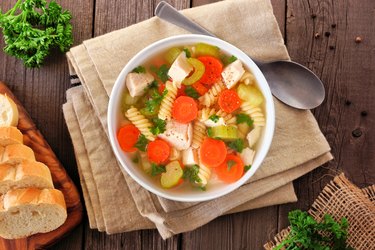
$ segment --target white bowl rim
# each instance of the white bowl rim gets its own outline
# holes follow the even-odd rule
[[[191,34],[173,36],[159,40],[147,46],[130,59],[124,67],[117,78],[111,92],[108,108],[107,116],[108,130],[111,146],[120,165],[137,183],[147,190],[161,197],[171,200],[185,202],[199,202],[211,200],[225,195],[240,187],[251,178],[259,168],[263,162],[268,152],[272,142],[275,126],[275,111],[273,99],[269,86],[264,76],[254,61],[241,50],[229,43],[218,38],[203,35]],[[166,188],[164,193],[155,189],[148,183],[141,180],[131,171],[122,157],[123,153],[118,144],[116,137],[117,132],[115,128],[117,127],[114,117],[117,115],[115,111],[118,104],[119,95],[121,99],[120,89],[125,85],[124,78],[130,71],[138,65],[132,65],[140,58],[144,58],[143,61],[147,60],[147,55],[155,50],[160,51],[161,46],[163,50],[169,48],[180,42],[187,44],[202,42],[217,46],[225,52],[235,55],[245,65],[250,69],[256,78],[260,89],[266,101],[265,109],[267,114],[266,123],[264,130],[263,144],[256,154],[256,159],[249,171],[244,174],[241,179],[236,182],[231,184],[227,184],[227,188],[219,193],[210,194],[206,192],[197,192],[196,197],[186,197],[177,195],[169,194]]]

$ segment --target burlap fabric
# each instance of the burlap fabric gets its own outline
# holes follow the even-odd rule
[[[308,212],[314,218],[318,221],[322,220],[325,214],[331,214],[335,220],[339,221],[342,217],[346,217],[349,223],[349,227],[348,231],[349,235],[347,242],[352,248],[359,250],[367,250],[375,248],[375,185],[366,188],[361,190],[353,184],[342,174],[338,176],[325,187],[314,202]],[[289,233],[288,227],[276,235],[274,241],[266,243],[263,247],[267,250],[271,250],[286,238]]]
[[[67,55],[71,73],[77,75],[82,86],[71,88],[67,93],[67,102],[63,107],[64,114],[74,147],[91,227],[111,234],[121,232],[156,227],[164,238],[199,227],[221,215],[276,204],[291,202],[296,200],[291,181],[332,159],[329,146],[311,113],[290,108],[275,100],[276,116],[276,127],[275,136],[269,153],[262,166],[249,182],[230,194],[211,201],[199,203],[181,203],[160,198],[146,191],[127,175],[118,164],[112,151],[107,136],[107,111],[110,92],[120,71],[132,56],[147,45],[162,38],[187,32],[154,17],[138,24],[86,41],[81,45],[71,49]],[[230,0],[182,11],[184,14],[259,60],[289,59],[269,1],[259,0]]]

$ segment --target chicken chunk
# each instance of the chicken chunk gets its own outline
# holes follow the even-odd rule
[[[245,147],[247,148],[244,148],[242,152],[240,153],[240,157],[242,160],[245,166],[250,165],[254,164],[253,163],[254,158],[255,154],[255,151],[249,148],[250,147]]]
[[[132,73],[134,72],[127,74],[126,81],[126,85],[129,91],[129,93],[131,97],[140,96],[144,94],[146,88],[150,83],[154,81],[154,77],[149,73]]]
[[[223,79],[223,81],[227,88],[229,89],[235,86],[236,84],[241,78],[245,71],[242,64],[240,60],[237,60],[232,63],[226,66],[221,74]]]
[[[197,151],[194,149],[190,147],[189,148],[183,151],[182,152],[182,161],[184,165],[193,165],[198,164],[198,160]]]
[[[185,52],[181,52],[177,58],[175,60],[171,66],[168,72],[168,75],[172,78],[173,82],[177,83],[177,85],[181,83],[190,73],[193,69],[193,67],[187,60],[187,58]]]
[[[163,139],[168,142],[171,146],[176,148],[178,150],[184,150],[189,148],[191,144],[192,140],[193,129],[191,123],[187,124],[183,124],[176,121],[172,119],[172,120],[168,121],[166,125],[166,131],[158,136],[162,139]]]

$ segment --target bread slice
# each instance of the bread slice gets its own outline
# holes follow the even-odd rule
[[[8,192],[0,197],[0,236],[7,239],[14,239],[27,237],[33,234],[49,232],[58,228],[64,223],[67,217],[66,207],[64,197],[61,191],[54,189],[47,189],[28,188],[24,189],[15,189]]]
[[[0,94],[0,127],[5,126],[17,126],[19,117],[18,109],[16,104],[15,104],[13,100],[6,95]]]
[[[32,187],[41,188],[53,188],[53,184],[51,174],[49,168],[44,164],[40,162],[25,160],[20,161],[20,162],[13,164],[4,163],[0,164],[0,194],[4,194],[11,189],[20,188]]]
[[[13,164],[21,162],[22,160],[26,160],[35,161],[35,157],[34,153],[32,149],[22,144],[11,144],[13,145],[9,145],[2,149],[0,147],[0,163],[6,163]]]
[[[23,136],[20,130],[19,130],[15,127],[9,126],[11,127],[0,127],[0,146],[4,146],[3,147],[13,144],[23,144]]]

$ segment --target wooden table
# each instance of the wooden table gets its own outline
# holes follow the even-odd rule
[[[318,74],[325,84],[327,95],[325,102],[313,112],[330,144],[335,160],[295,181],[294,185],[299,199],[298,203],[269,207],[221,217],[194,231],[176,236],[164,242],[156,230],[145,230],[108,236],[95,230],[90,230],[87,219],[64,240],[55,245],[53,249],[221,249],[258,249],[278,231],[288,225],[287,218],[288,211],[298,208],[306,210],[324,186],[338,172],[343,171],[356,184],[362,187],[375,183],[375,1],[371,0],[351,1],[342,0],[272,0],[274,11],[292,59],[308,67]],[[78,187],[79,180],[71,142],[62,114],[62,105],[65,101],[65,92],[70,86],[67,64],[64,55],[56,53],[49,57],[44,67],[36,70],[26,69],[21,62],[5,55],[1,50],[0,55],[0,80],[6,82],[22,102]],[[59,0],[64,8],[70,9],[74,17],[73,21],[75,45],[86,39],[128,26],[151,17],[158,1],[152,0]],[[215,2],[210,0],[170,0],[171,4],[180,9]],[[0,1],[0,9],[8,10],[17,0]]]

